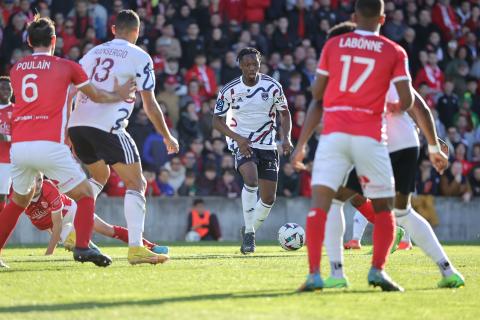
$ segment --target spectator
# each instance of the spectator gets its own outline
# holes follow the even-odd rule
[[[206,240],[221,241],[221,231],[218,219],[216,215],[205,208],[204,200],[200,199],[195,199],[191,210],[188,215],[187,224],[187,228],[186,235],[190,232],[194,232],[198,234],[200,240]]]
[[[74,27],[75,29],[75,23],[74,21],[69,19],[65,22],[63,30],[61,34],[61,36],[63,40],[63,55],[66,55],[70,50],[73,46],[76,46],[80,44],[80,42],[75,34]]]
[[[194,104],[194,108],[195,112],[199,112],[201,110],[202,104],[202,103],[205,99],[205,97],[200,94],[200,86],[198,81],[194,79],[188,83],[188,91],[187,95],[181,97],[180,101],[179,102],[180,106],[183,107],[187,106],[187,104],[192,103]]]
[[[479,166],[480,164],[480,142],[476,142],[473,146],[472,150],[472,154],[471,159],[474,166]]]
[[[229,82],[235,78],[240,76],[241,72],[238,66],[237,65],[235,53],[234,53],[230,51],[226,53],[225,57],[225,61],[222,67],[221,72],[221,80],[223,85],[227,84]]]
[[[272,44],[273,50],[284,54],[292,51],[296,42],[296,38],[293,34],[289,32],[289,20],[285,17],[281,17],[278,21],[276,30],[273,34],[272,39]],[[293,58],[292,61],[293,63]]]
[[[92,18],[89,14],[88,9],[88,0],[76,0],[75,4],[75,8],[69,13],[68,17],[73,20],[74,28],[74,33],[77,38],[80,39],[84,37],[88,28],[89,27],[94,25]]]
[[[207,99],[214,96],[217,90],[217,86],[214,71],[210,67],[206,65],[207,60],[205,54],[199,52],[195,57],[195,63],[193,67],[188,70],[185,76],[185,80],[188,84],[193,80],[197,81],[200,87],[199,94],[203,99]]]
[[[313,161],[308,161],[305,166],[305,170],[300,171],[300,190],[299,195],[303,197],[311,198],[312,192],[312,188],[311,183],[312,173]]]
[[[197,185],[197,195],[202,196],[212,196],[220,194],[217,188],[218,184],[218,179],[215,164],[208,164],[205,168],[203,174],[201,174],[198,180]]]
[[[292,131],[291,135],[294,142],[298,141],[303,124],[305,120],[305,111],[301,110],[295,112],[293,119],[292,127]]]
[[[192,141],[198,137],[199,133],[199,118],[196,112],[195,104],[193,102],[189,102],[181,114],[180,119],[178,123],[177,130],[178,130],[180,143],[185,146],[190,145]]]
[[[467,161],[467,149],[466,145],[462,143],[458,143],[455,147],[455,161],[461,163],[462,167],[462,174],[463,176],[467,176],[474,165],[471,162]]]
[[[440,181],[440,189],[441,195],[445,196],[456,197],[460,197],[466,202],[470,201],[471,197],[471,189],[468,180],[466,176],[462,175],[462,163],[458,161],[454,161],[449,168],[441,178]]]
[[[11,23],[9,23],[5,29],[3,37],[2,50],[2,55],[7,61],[11,58],[13,50],[16,48],[19,48],[23,46],[26,40],[26,29],[27,17],[22,13],[17,13],[12,16]]]
[[[168,163],[166,163],[164,168],[169,171],[169,178],[168,182],[173,188],[176,193],[177,191],[184,182],[186,175],[186,170],[178,156],[174,156]]]
[[[214,99],[212,100],[203,102],[201,112],[199,118],[199,126],[200,132],[203,138],[203,139],[207,140],[211,138],[211,134],[213,129],[212,123],[212,119],[213,113],[212,106],[216,104]]]
[[[433,23],[437,25],[441,29],[442,33],[444,39],[449,40],[453,38],[456,38],[460,30],[460,26],[458,22],[457,18],[453,9],[450,5],[450,0],[438,0],[434,6],[432,12],[432,19]]]
[[[279,81],[282,85],[283,87],[287,87],[290,79],[295,71],[295,67],[293,57],[291,54],[285,54],[283,57],[282,61],[278,65],[279,77]]]
[[[469,177],[469,182],[472,192],[473,197],[480,197],[480,166],[475,166],[471,171]]]
[[[225,37],[221,28],[214,28],[211,32],[210,36],[208,38],[206,46],[207,48],[207,53],[209,57],[215,58],[219,58],[223,57],[226,52],[228,51],[229,47],[228,41]]]
[[[204,43],[203,39],[199,35],[199,26],[195,23],[191,22],[188,26],[187,31],[187,35],[183,39],[181,44],[182,46],[182,65],[187,68],[191,68],[194,62],[194,58],[199,54],[203,52],[204,48]]]
[[[444,93],[439,99],[437,103],[436,109],[438,112],[440,120],[446,127],[451,127],[453,124],[454,115],[459,111],[459,100],[457,95],[453,93],[454,89],[454,85],[452,81],[446,81],[444,85]]]
[[[430,89],[430,92],[435,95],[442,92],[441,91],[444,81],[444,74],[440,69],[438,65],[438,58],[435,52],[429,52],[428,57],[427,64],[419,71],[415,79],[414,85],[418,88],[421,83],[426,83]]]
[[[175,76],[168,76],[164,82],[164,90],[160,91],[156,98],[160,103],[160,101],[164,104],[168,114],[172,122],[172,126],[176,128],[180,117],[179,98],[176,92],[177,87],[178,89],[178,84],[177,80]]]
[[[146,180],[147,186],[146,184],[145,195],[148,196],[160,196],[161,194],[160,188],[158,186],[156,182],[156,175],[154,172],[145,170],[144,169],[143,174]]]
[[[416,182],[417,195],[412,198],[412,205],[415,209],[418,212],[434,227],[440,223],[436,212],[434,195],[438,195],[440,184],[440,178],[427,158],[421,161],[419,173],[417,175],[417,184]]]
[[[407,27],[404,21],[404,15],[402,10],[398,9],[396,10],[395,10],[392,16],[392,19],[389,19],[389,21],[385,23],[384,27],[384,32],[385,36],[392,40],[396,42],[400,42],[402,40],[407,29]]]
[[[195,184],[196,175],[194,171],[188,170],[186,173],[184,182],[183,183],[177,191],[179,196],[187,196],[191,197],[195,196],[197,192],[197,188]]]
[[[235,171],[231,169],[228,169],[223,171],[222,178],[218,181],[217,190],[219,191],[219,195],[221,196],[225,196],[229,198],[234,198],[238,197],[241,193],[241,188],[237,182],[235,178]]]
[[[283,196],[289,198],[298,196],[299,192],[299,178],[297,174],[294,170],[292,164],[288,163],[285,163],[280,174],[277,193],[279,196]]]
[[[92,18],[95,32],[97,38],[101,40],[105,40],[107,36],[107,30],[108,16],[107,11],[103,5],[99,4],[99,0],[90,0],[90,4],[88,8],[89,14]]]
[[[111,29],[115,22],[116,17],[120,11],[124,10],[123,1],[121,0],[114,0],[113,3],[113,11],[109,17],[107,23],[107,34],[109,39],[113,39],[113,35]]]
[[[160,190],[161,194],[161,196],[166,196],[170,197],[175,195],[175,191],[173,187],[169,184],[170,178],[170,173],[168,169],[162,168],[160,171],[157,182],[157,184]]]

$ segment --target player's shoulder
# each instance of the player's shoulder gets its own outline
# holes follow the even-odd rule
[[[280,89],[282,87],[280,83],[277,80],[270,76],[269,75],[260,73],[260,81],[267,83],[269,83],[273,84],[279,88]]]
[[[220,94],[223,95],[227,94],[229,91],[229,89],[231,89],[238,85],[240,85],[241,81],[241,76],[240,76],[238,77],[237,77],[232,80],[224,85],[220,91]]]
[[[134,44],[128,42],[126,45],[126,47],[129,52],[132,56],[132,57],[141,61],[145,61],[146,60],[150,61],[151,59],[150,55],[144,50],[140,47]]]
[[[405,52],[404,48],[399,44],[392,40],[382,35],[377,36],[384,42],[384,48],[386,48],[396,52]]]

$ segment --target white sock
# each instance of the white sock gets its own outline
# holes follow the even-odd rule
[[[343,202],[334,199],[327,216],[325,236],[324,242],[327,254],[329,258],[331,267],[331,276],[335,278],[344,278],[343,267],[343,238],[345,230],[345,222],[343,210]]]
[[[397,223],[407,231],[408,231],[412,239],[415,243],[418,246],[438,265],[442,274],[451,274],[455,270],[449,261],[448,258],[429,223],[411,207],[405,210],[394,210]]]
[[[245,233],[251,232],[255,232],[254,226],[255,212],[255,208],[257,201],[257,193],[258,187],[251,187],[244,184],[242,191],[242,195],[241,193],[243,211],[245,226]]]
[[[93,178],[89,178],[89,182],[92,188],[94,196],[94,199],[96,199],[101,192],[103,188],[103,185],[98,182],[94,179]]]
[[[365,229],[369,222],[368,221],[360,212],[356,210],[354,215],[353,222],[353,234],[352,239],[355,240],[361,241],[362,240]]]
[[[254,231],[258,230],[268,216],[272,208],[273,204],[269,205],[264,203],[261,199],[259,199],[256,204],[254,214]]]
[[[144,224],[146,208],[146,200],[144,195],[134,190],[127,190],[124,200],[124,205],[125,215],[129,236],[129,246],[143,246],[143,236]]]

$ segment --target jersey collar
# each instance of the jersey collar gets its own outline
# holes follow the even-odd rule
[[[127,40],[123,39],[116,38],[110,41],[113,43],[124,44],[128,44],[129,42]]]
[[[8,107],[11,106],[11,103],[7,104],[0,104],[0,110]]]
[[[48,52],[36,52],[32,53],[32,56],[41,55],[45,55],[49,56],[51,54]]]
[[[354,33],[364,36],[371,36],[376,35],[374,36],[379,36],[379,32],[377,32],[379,31],[375,32],[364,30],[358,30],[358,29],[354,31]]]

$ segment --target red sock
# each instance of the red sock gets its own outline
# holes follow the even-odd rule
[[[370,223],[375,224],[375,211],[373,207],[372,203],[370,199],[367,199],[365,203],[360,206],[361,207],[356,208]]]
[[[74,224],[76,233],[76,247],[81,248],[88,248],[89,242],[91,240],[94,222],[94,218],[95,200],[91,197],[84,197],[77,201],[77,212],[74,220]]]
[[[10,203],[1,211],[0,216],[0,249],[2,249],[10,236],[16,225],[20,216],[25,209],[25,208],[19,206],[11,200]]]
[[[373,232],[373,249],[372,266],[378,269],[383,270],[385,266],[386,262],[394,241],[395,235],[395,220],[394,215],[392,211],[385,211],[376,214],[375,218],[375,222]]]
[[[306,240],[308,253],[309,263],[309,273],[318,273],[320,270],[320,264],[322,247],[325,233],[325,227],[327,215],[325,211],[319,208],[312,208],[308,214],[306,224]]]
[[[0,201],[0,213],[6,206],[6,202],[4,201]]]
[[[114,233],[113,238],[119,239],[120,240],[126,243],[128,243],[128,231],[126,228],[119,226],[113,226],[114,230]],[[149,240],[143,239],[143,245],[150,250],[152,249],[155,244],[148,241]]]

